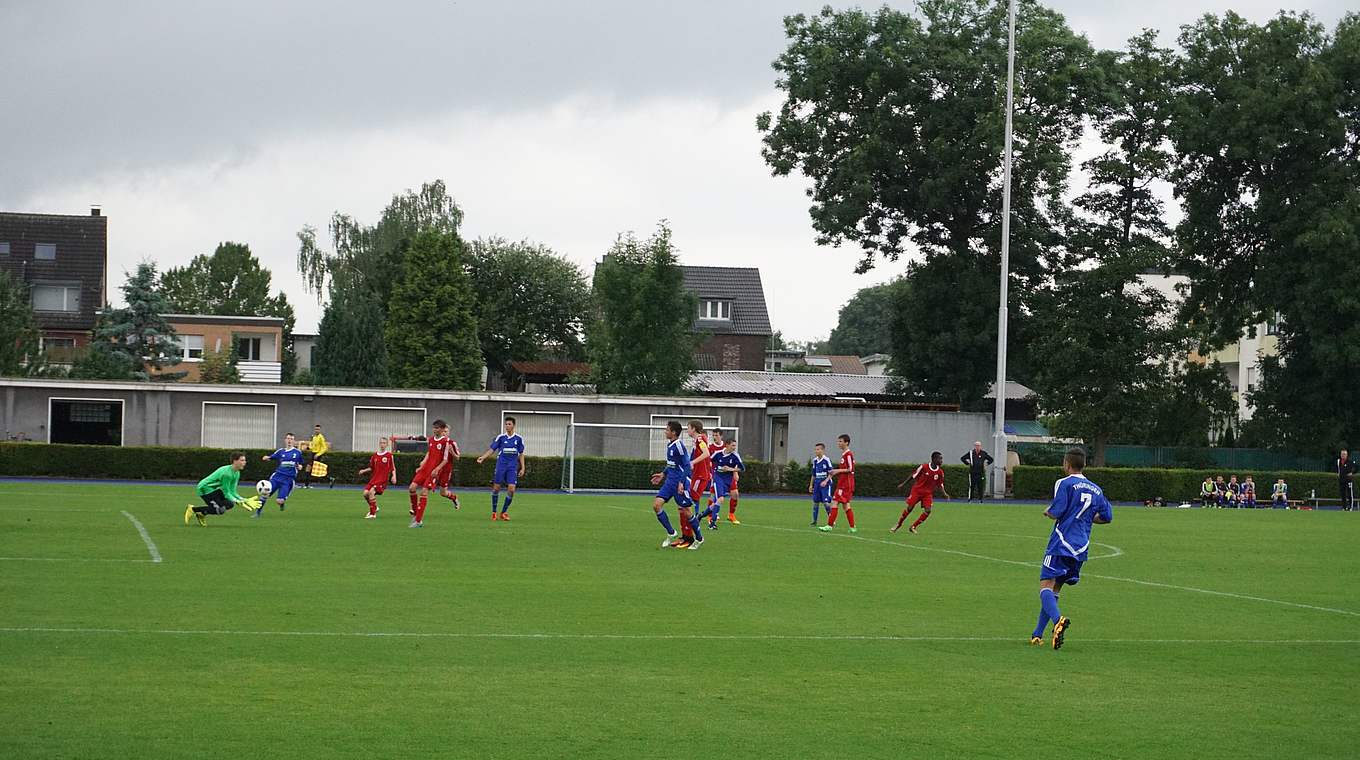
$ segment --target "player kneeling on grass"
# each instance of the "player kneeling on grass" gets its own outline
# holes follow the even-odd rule
[[[1086,457],[1081,449],[1071,449],[1064,456],[1063,469],[1066,475],[1055,484],[1053,501],[1044,514],[1055,522],[1041,568],[1040,612],[1031,640],[1032,645],[1042,645],[1044,632],[1049,621],[1053,621],[1052,647],[1056,650],[1061,648],[1072,620],[1061,615],[1058,603],[1060,589],[1064,585],[1075,585],[1079,582],[1081,568],[1087,558],[1093,524],[1109,524],[1112,520],[1112,508],[1101,488],[1083,476]]]
[[[359,470],[358,475],[371,474],[362,495],[369,506],[365,519],[375,519],[379,510],[376,498],[384,493],[386,486],[390,484],[395,485],[397,481],[394,463],[394,454],[389,450],[389,438],[382,436],[379,440],[378,450],[370,457],[369,467]]]
[[[475,460],[480,464],[494,454],[497,458],[493,476],[491,498],[491,520],[509,521],[508,512],[516,492],[518,478],[524,474],[525,464],[525,445],[522,437],[515,433],[516,421],[514,417],[506,417],[504,421],[504,433],[499,435],[492,441],[487,450]],[[507,494],[498,518],[497,509],[501,487],[506,487]]]
[[[237,491],[241,471],[246,467],[246,455],[241,452],[233,452],[230,463],[220,467],[197,483],[196,492],[203,501],[203,506],[187,505],[184,515],[184,521],[187,526],[191,518],[196,518],[199,525],[206,526],[205,515],[221,515],[239,504],[253,511],[259,507],[259,497],[244,498]]]
[[[668,422],[664,432],[667,442],[665,471],[651,475],[651,484],[661,486],[654,498],[653,507],[658,521],[667,532],[668,538],[662,543],[662,547],[697,549],[703,544],[703,538],[698,517],[693,512],[694,503],[689,496],[692,470],[691,459],[680,438],[682,428],[679,422],[673,420]],[[674,530],[664,508],[665,502],[675,499],[678,510],[679,519],[689,526],[694,536],[693,540],[679,534]]]
[[[914,483],[907,498],[906,505],[897,524],[890,532],[896,533],[918,503],[923,511],[919,518],[909,526],[909,532],[916,535],[918,527],[928,519],[932,510],[934,493],[937,488],[947,500],[950,496],[944,488],[944,472],[942,466],[942,452],[934,451],[931,455],[930,463],[919,465],[910,478],[899,485],[899,489],[904,487],[909,481]]]

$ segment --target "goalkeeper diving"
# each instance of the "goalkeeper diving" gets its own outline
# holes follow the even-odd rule
[[[258,495],[247,498],[241,496],[237,491],[241,472],[246,466],[246,455],[242,452],[233,452],[231,456],[231,463],[220,467],[197,483],[196,492],[205,504],[197,506],[191,504],[187,506],[184,515],[185,524],[188,525],[191,517],[196,519],[199,525],[206,526],[206,515],[221,515],[235,506],[240,505],[252,513],[261,505]]]

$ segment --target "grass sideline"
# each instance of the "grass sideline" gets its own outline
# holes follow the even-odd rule
[[[900,509],[894,503],[863,503],[859,538],[811,532],[806,500],[751,499],[741,509],[745,526],[725,526],[698,552],[665,551],[646,496],[522,494],[508,524],[490,523],[484,492],[464,490],[461,513],[436,499],[422,531],[406,529],[404,494],[389,493],[380,519],[366,522],[355,491],[302,490],[282,515],[272,507],[259,522],[231,512],[204,529],[181,524],[191,488],[0,482],[0,661],[0,756],[7,757],[705,757],[1041,757],[1065,746],[1094,757],[1348,757],[1360,736],[1349,714],[1360,666],[1360,591],[1353,583],[1360,523],[1347,513],[1117,509],[1114,524],[1097,529],[1098,554],[1061,602],[1076,624],[1062,653],[1026,645],[1037,609],[1037,566],[1049,524],[1037,509],[941,503],[919,537],[886,533]],[[142,524],[164,561],[157,565],[125,511]]]

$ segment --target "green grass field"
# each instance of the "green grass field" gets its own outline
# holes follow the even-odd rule
[[[1027,645],[1037,611],[1037,572],[1049,525],[1037,506],[940,504],[920,536],[887,533],[900,507],[886,502],[859,504],[860,536],[814,533],[805,500],[745,500],[742,526],[724,526],[697,552],[665,550],[646,496],[520,495],[510,523],[490,523],[485,495],[465,491],[463,511],[432,501],[424,530],[408,530],[404,493],[388,494],[379,520],[365,521],[356,491],[300,491],[283,514],[272,508],[257,522],[234,510],[203,528],[181,523],[191,488],[8,482],[0,491],[0,758],[424,757],[537,758],[1355,757],[1360,631],[1360,516],[1338,513],[1117,509],[1114,524],[1101,527],[1081,585],[1063,592],[1061,605],[1075,623],[1062,652]],[[125,511],[142,523],[164,562],[157,563]]]

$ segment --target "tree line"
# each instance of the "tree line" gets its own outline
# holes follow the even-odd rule
[[[1360,437],[1360,399],[1354,380],[1360,367],[1360,17],[1351,12],[1330,31],[1307,14],[1284,12],[1260,25],[1234,14],[1208,15],[1180,29],[1174,48],[1160,46],[1156,31],[1143,30],[1119,50],[1097,50],[1058,13],[1034,0],[1020,0],[1017,20],[1009,314],[1011,375],[1036,391],[1057,432],[1094,442],[1098,459],[1105,443],[1119,441],[1191,443],[1235,414],[1222,370],[1184,360],[1234,343],[1258,322],[1279,323],[1279,356],[1265,360],[1259,386],[1247,392],[1256,414],[1237,439],[1308,452]],[[1000,0],[922,0],[914,11],[831,10],[786,18],[787,48],[774,63],[784,103],[758,117],[763,156],[775,175],[801,174],[812,180],[810,218],[820,244],[858,246],[860,271],[912,255],[900,280],[864,291],[846,306],[831,345],[889,351],[899,390],[976,406],[994,379],[1007,36],[1006,3]],[[1178,310],[1138,276],[1148,272],[1188,276],[1189,287]],[[1080,139],[1094,132],[1103,150],[1076,165]],[[1183,214],[1173,224],[1162,197],[1176,197]],[[1078,167],[1085,186],[1071,187]]]

